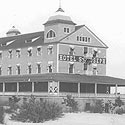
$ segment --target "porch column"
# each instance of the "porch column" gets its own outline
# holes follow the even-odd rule
[[[19,82],[17,82],[17,95],[19,91]]]
[[[115,84],[115,94],[117,97],[117,90],[118,86],[119,85]]]
[[[95,96],[97,96],[97,83],[95,83]]]
[[[32,93],[34,93],[34,82],[32,82]]]
[[[5,82],[3,82],[3,93],[5,93]]]
[[[78,83],[78,97],[80,97],[80,83]]]

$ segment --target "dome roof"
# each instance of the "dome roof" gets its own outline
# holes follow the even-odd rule
[[[50,16],[48,20],[45,24],[49,24],[53,22],[54,23],[63,22],[64,23],[75,24],[71,19],[69,16],[68,17],[62,8],[60,6],[56,12],[55,12],[53,16]]]
[[[48,19],[48,21],[55,20],[59,19],[64,20],[72,21],[70,17],[66,15],[66,14],[62,8],[59,8],[55,13],[55,14]]]
[[[22,33],[17,29],[16,29],[14,25],[6,34],[8,35],[10,34],[14,34],[17,35]]]

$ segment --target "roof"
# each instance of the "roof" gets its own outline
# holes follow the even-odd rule
[[[13,33],[17,34],[21,34],[21,32],[17,29],[16,29],[14,25],[6,34],[10,34]]]
[[[69,20],[59,19],[55,19],[57,20],[49,20],[45,23],[42,25],[51,25],[60,23],[65,24],[76,25],[73,21]]]
[[[11,36],[5,37],[0,38],[0,50],[4,50],[8,49],[6,50],[10,49],[23,48],[31,46],[40,46],[46,44],[50,44],[48,43],[44,43],[44,31],[39,31],[41,32],[37,32],[25,34],[20,34],[15,36]],[[77,25],[79,26],[75,26],[75,30],[69,34],[57,41],[53,42],[53,44],[56,43],[60,43],[60,42],[74,33],[78,30],[82,28],[83,27],[87,28],[94,36],[102,42],[104,46],[103,48],[108,48],[106,44],[105,44],[91,31],[84,25]],[[64,21],[62,20],[54,20],[57,21]],[[72,22],[68,21],[70,22],[68,23],[74,23]],[[51,24],[52,22],[54,23],[56,22],[52,21]],[[27,41],[31,41],[32,42],[27,42]]]
[[[125,79],[118,78],[114,77],[106,76],[98,76],[92,75],[94,76],[86,75],[75,74],[59,73],[46,73],[44,74],[39,74],[25,75],[21,75],[5,76],[0,76],[0,81],[3,82],[24,82],[29,81],[33,82],[42,81],[40,82],[45,81],[56,81],[65,82],[80,83],[84,84],[85,83],[92,83],[107,84],[114,85],[116,84],[121,85],[125,85]]]
[[[6,37],[0,38],[0,42],[1,46],[0,45],[0,50],[10,49],[11,47],[11,49],[16,48],[22,48],[30,46],[36,46],[44,44],[44,33],[42,30],[41,32],[37,32],[33,33],[23,34],[15,36]],[[27,42],[30,40],[32,40],[31,42]]]

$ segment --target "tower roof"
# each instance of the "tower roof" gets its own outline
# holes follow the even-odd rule
[[[14,25],[6,34],[8,35],[10,34],[14,34],[17,35],[22,33],[17,29],[16,29]]]
[[[48,20],[44,25],[48,25],[47,24],[49,25],[55,23],[64,23],[73,25],[77,25],[71,20],[70,16],[67,16],[67,15],[61,7],[59,7],[57,11],[51,16],[50,16]]]

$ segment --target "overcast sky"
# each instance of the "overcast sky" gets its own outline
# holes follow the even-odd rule
[[[84,24],[89,28],[104,42],[108,45],[107,56],[107,75],[114,76],[122,78],[125,78],[125,54],[124,56],[125,50],[125,7],[124,0],[62,0],[62,7],[69,16],[71,17],[73,21],[79,25]],[[44,30],[43,27],[43,23],[45,23],[49,17],[50,16],[54,14],[54,13],[58,8],[59,4],[59,0],[0,0],[0,37],[4,37],[6,33],[13,25],[20,30],[22,34],[25,33],[35,32]]]

